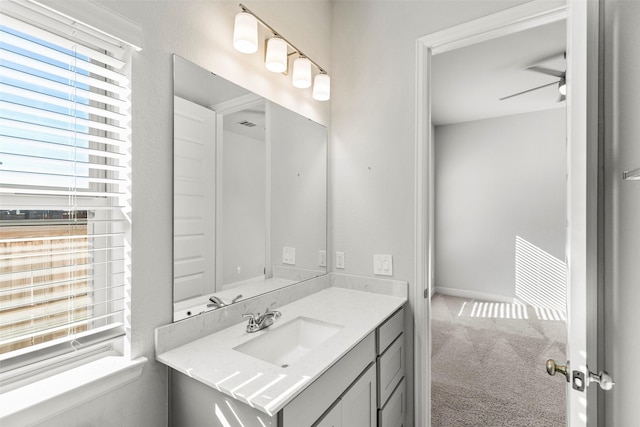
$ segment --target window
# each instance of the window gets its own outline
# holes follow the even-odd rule
[[[30,3],[4,2],[0,22],[0,363],[4,371],[62,354],[107,343],[124,333],[127,288],[129,284],[128,252],[130,224],[130,132],[128,63],[130,56],[128,47],[96,31],[73,23],[55,13]]]

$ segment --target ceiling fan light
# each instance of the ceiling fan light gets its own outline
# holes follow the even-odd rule
[[[277,73],[284,73],[287,69],[288,56],[287,53],[287,43],[282,39],[278,37],[273,37],[267,41],[267,48],[265,62],[265,67],[270,71]]]
[[[561,95],[566,96],[567,90],[566,84],[566,80],[565,79],[561,79],[563,80],[560,80],[558,89]]]
[[[258,23],[256,18],[252,15],[245,12],[241,12],[236,15],[235,19],[233,41],[234,48],[240,52],[248,54],[255,53],[258,48]]]
[[[301,88],[307,88],[311,86],[311,77],[312,73],[310,60],[304,57],[300,57],[295,60],[293,64],[292,83],[294,87]]]

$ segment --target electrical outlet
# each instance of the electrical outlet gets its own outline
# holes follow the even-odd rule
[[[296,249],[297,248],[291,247],[283,247],[283,251],[282,262],[284,264],[295,265]]]
[[[344,252],[336,252],[336,268],[343,269],[345,268],[345,256]]]
[[[374,274],[378,275],[393,276],[393,268],[392,255],[380,254],[374,254],[373,258],[374,266]]]
[[[320,250],[319,252],[318,265],[321,267],[326,267],[327,265],[326,255],[326,251],[324,250]]]
[[[241,274],[241,268],[242,267],[238,266],[236,268],[236,274]]]

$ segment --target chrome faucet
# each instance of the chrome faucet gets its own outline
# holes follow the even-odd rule
[[[212,308],[210,307],[218,308],[222,307],[226,305],[220,298],[214,295],[209,298],[209,301],[211,301],[211,303],[207,304],[207,308]]]
[[[218,297],[214,295],[209,298],[209,301],[211,301],[211,303],[207,304],[207,308],[212,308],[210,307],[219,308],[227,305]],[[237,296],[231,301],[232,304],[236,302],[241,298],[242,298],[242,294],[241,294]]]
[[[281,313],[278,311],[272,311],[271,308],[273,305],[272,303],[266,310],[263,314],[257,313],[256,314],[250,313],[243,314],[243,317],[249,319],[245,330],[249,333],[253,333],[266,328],[272,325],[274,321],[281,317]]]

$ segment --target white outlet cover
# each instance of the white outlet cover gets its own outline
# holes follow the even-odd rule
[[[297,248],[291,247],[283,247],[283,251],[282,262],[284,264],[295,265],[296,249]]]
[[[324,250],[320,250],[319,252],[318,265],[321,267],[326,267],[327,265],[326,255],[326,251]]]
[[[345,256],[344,252],[336,252],[336,268],[344,269],[345,267]]]

